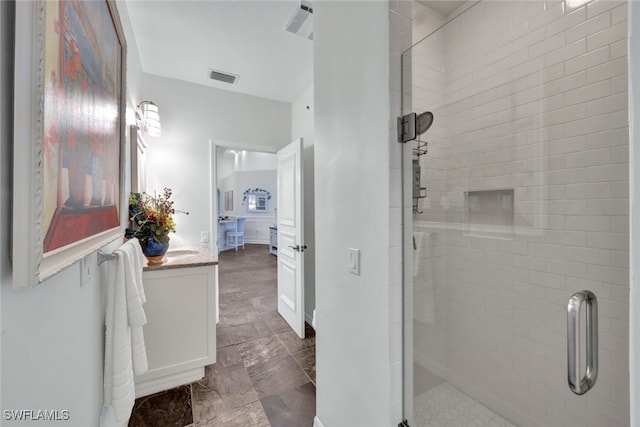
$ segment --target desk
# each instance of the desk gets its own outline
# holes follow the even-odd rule
[[[233,248],[226,245],[226,240],[227,242],[226,235],[226,231],[235,231],[237,227],[237,223],[236,220],[218,220],[218,252],[224,251]]]

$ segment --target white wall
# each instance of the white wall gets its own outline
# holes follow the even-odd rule
[[[234,170],[235,156],[233,153],[229,153],[225,154],[225,149],[218,146],[217,159],[217,173],[218,181],[232,174]]]
[[[222,192],[222,216],[239,217],[246,218],[245,227],[245,243],[264,244],[269,244],[270,236],[270,227],[275,223],[276,219],[275,215],[277,206],[277,194],[276,187],[277,175],[276,170],[241,170],[233,173],[229,176],[221,180],[219,187]],[[259,188],[267,190],[271,194],[271,198],[268,202],[268,211],[263,213],[252,213],[247,211],[247,205],[246,200],[243,204],[244,190]],[[228,211],[224,209],[225,191],[233,190],[233,210]],[[276,157],[272,153],[271,156]]]
[[[152,100],[158,105],[162,124],[162,136],[158,138],[148,138],[149,144],[147,164],[149,188],[160,190],[167,186],[174,191],[175,207],[191,212],[188,216],[175,215],[177,233],[170,235],[174,243],[199,244],[201,231],[210,231],[210,197],[215,197],[215,189],[211,188],[209,172],[210,168],[209,139],[228,147],[228,142],[255,147],[264,147],[270,151],[284,146],[291,140],[291,104],[227,91],[148,74],[143,74],[143,92],[145,99]]]
[[[303,195],[304,199],[304,243],[309,248],[304,252],[305,313],[307,322],[311,324],[315,302],[315,213],[314,180],[314,147],[315,139],[314,116],[314,88],[310,85],[292,104],[292,140],[303,137],[303,153],[304,187]]]
[[[12,152],[10,144],[12,137],[12,97],[4,94],[10,94],[13,89],[13,57],[14,5],[8,2],[2,2],[0,6],[0,94],[4,95],[0,97],[0,308],[3,300],[2,294],[4,289],[12,286],[11,269],[9,258],[11,227],[11,168],[12,162],[10,158]],[[4,349],[3,344],[3,330],[4,317],[0,310],[0,384],[4,384],[4,366],[2,362]],[[3,387],[0,385],[0,407],[4,409],[3,400]]]
[[[218,187],[222,192],[222,214],[230,216],[261,217],[269,217],[273,220],[277,206],[277,191],[276,182],[277,158],[276,154],[242,150],[237,150],[235,155],[220,155],[225,150],[219,147],[217,167],[218,171]],[[243,205],[244,192],[249,189],[261,188],[271,193],[267,213],[249,213],[246,209],[246,203]],[[233,190],[233,210],[224,210],[224,192]]]
[[[13,7],[12,2],[0,2],[0,46],[3,52],[0,73],[0,147],[0,207],[0,261],[2,346],[1,365],[2,409],[68,409],[73,425],[97,426],[103,400],[104,294],[107,285],[102,282],[95,254],[90,256],[91,282],[81,288],[79,267],[75,264],[34,289],[13,290],[9,258],[10,249],[11,175],[12,114],[11,93],[13,89],[12,77]],[[139,62],[135,55],[136,50],[132,47],[128,61],[128,92],[129,106],[139,98]],[[121,17],[128,42],[133,43],[127,13],[119,3]],[[13,423],[2,420],[2,425],[25,425],[24,422]],[[133,117],[130,111],[126,117]]]
[[[252,151],[242,150],[237,153],[234,169],[236,171],[249,171],[272,170],[277,170],[277,156],[273,153],[267,153]]]
[[[319,2],[314,5],[315,166],[316,234],[317,374],[317,418],[327,427],[341,426],[347,423],[354,426],[377,426],[391,424],[390,409],[391,373],[389,347],[389,199],[389,6],[388,2]],[[347,272],[348,248],[359,248],[361,252],[361,275],[357,276]]]
[[[276,180],[277,182],[276,170],[260,170],[250,171],[236,171],[228,180],[234,183],[229,187],[225,187],[225,190],[234,190],[233,196],[234,200],[233,205],[234,209],[226,214],[233,216],[256,217],[258,218],[269,217],[274,220],[277,207],[277,193]],[[268,211],[263,213],[252,213],[247,211],[247,202],[243,200],[245,191],[254,189],[257,188],[266,190],[270,193],[271,198],[268,202]]]
[[[424,4],[417,1],[412,1],[412,27],[413,43],[418,43],[427,36],[429,35],[445,22],[445,17]]]

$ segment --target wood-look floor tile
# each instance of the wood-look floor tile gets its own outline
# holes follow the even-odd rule
[[[260,268],[256,268],[251,270],[247,272],[252,278],[254,283],[265,282],[270,282],[273,286],[275,280],[277,280],[277,272],[274,268],[270,267],[264,267]]]
[[[286,356],[266,359],[247,368],[247,370],[260,399],[270,395],[274,395],[309,382],[309,378],[291,356],[287,354]]]
[[[292,354],[315,346],[315,337],[313,337],[302,339],[294,332],[291,330],[287,331],[278,333],[277,336],[282,342],[290,353]]]
[[[219,302],[222,308],[233,307],[238,305],[248,300],[246,293],[243,289],[238,288],[232,292],[227,292],[220,295]]]
[[[315,387],[311,397],[309,378],[315,381],[315,339],[308,340],[316,334],[312,331],[306,330],[307,341],[300,340],[277,312],[277,281],[276,276],[277,258],[269,254],[265,245],[247,245],[245,250],[221,252],[219,258],[220,322],[217,327],[217,363],[206,367],[204,379],[192,385],[193,422],[195,427],[227,427],[272,426],[311,427],[313,419],[315,400]],[[264,399],[272,419],[271,423],[258,399]]]
[[[260,338],[264,338],[273,336],[274,334],[272,330],[271,329],[264,320],[259,320],[252,323],[254,324],[254,325],[259,334]]]
[[[128,423],[129,427],[154,427],[159,425],[177,427],[182,427],[193,423],[192,406],[190,386],[186,385],[151,395],[136,399],[132,413]]]
[[[230,293],[239,292],[241,289],[241,287],[234,284],[231,284],[227,283],[226,286],[219,286],[219,295],[222,296],[226,294],[226,293]]]
[[[290,327],[286,322],[275,309],[274,311],[263,314],[262,318],[269,327],[274,333],[284,332],[292,329]]]
[[[265,293],[249,299],[252,306],[258,313],[266,313],[271,312],[277,309],[277,296],[275,291],[271,293]]]
[[[262,315],[259,311],[252,308],[251,309],[231,311],[224,313],[220,313],[220,317],[221,319],[220,323],[227,326],[238,326],[254,322],[260,320]],[[251,306],[250,304],[247,305]]]
[[[266,397],[260,400],[272,427],[312,427],[316,411],[315,396],[316,398],[315,387],[312,383],[307,383],[298,387],[286,391],[277,395]]]
[[[253,296],[259,295],[263,292],[268,291],[277,293],[277,279],[266,279],[256,277],[251,283],[247,283],[242,285],[244,291],[248,293],[253,293]]]
[[[243,270],[238,271],[228,272],[222,272],[222,276],[223,274],[227,284],[233,284],[231,285],[242,287],[242,286],[254,281],[257,278],[250,273]]]
[[[196,427],[246,427],[250,426],[261,427],[270,427],[269,421],[260,402],[257,400],[238,407],[226,407],[222,404],[220,399],[216,397],[216,393],[208,390],[204,387],[199,385],[194,387],[194,423]]]
[[[253,273],[260,271],[265,270],[265,263],[261,260],[257,260],[255,261],[256,262],[243,264],[242,266],[244,270]],[[269,265],[267,264],[266,266],[271,268],[275,268],[277,267],[277,263],[272,264],[274,265]]]
[[[220,348],[253,340],[263,337],[265,333],[263,327],[259,330],[256,326],[256,324],[262,324],[260,321],[255,323],[248,323],[235,326],[221,326],[220,323],[217,327],[217,346]]]
[[[244,366],[238,349],[237,345],[230,345],[225,347],[218,347],[216,353],[216,363],[205,367],[205,376],[209,376],[209,371],[215,369],[215,371],[223,371],[237,369]]]
[[[316,368],[315,347],[312,347],[293,354],[292,356],[309,377],[315,385],[316,379]]]
[[[204,392],[212,395],[214,402],[214,409],[221,411],[239,407],[258,400],[257,394],[247,371],[243,366],[238,369],[225,371],[217,371],[212,375],[208,376],[193,385],[198,389],[198,393]]]
[[[253,366],[266,360],[286,356],[288,353],[286,349],[279,339],[273,335],[272,336],[249,341],[238,345],[238,350],[240,354],[240,357],[245,367]]]

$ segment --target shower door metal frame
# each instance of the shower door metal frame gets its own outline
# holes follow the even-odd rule
[[[570,390],[577,395],[582,395],[588,392],[596,383],[598,372],[598,307],[596,295],[590,291],[584,290],[574,294],[569,301],[567,308],[567,379]],[[406,105],[406,96],[411,94],[406,91],[405,72],[412,73],[412,63],[405,64],[405,55],[425,40],[475,5],[479,4],[483,0],[476,0],[466,8],[448,19],[441,25],[402,53],[400,58],[401,76],[401,82],[400,86],[401,94],[400,116],[397,120],[397,127],[398,141],[402,144],[414,140],[417,136],[415,122],[416,113],[412,112],[411,105]],[[405,316],[406,311],[407,251],[408,251],[406,229],[413,222],[411,213],[407,213],[406,201],[409,195],[405,193],[405,187],[408,183],[405,176],[406,146],[402,145],[401,154],[402,171],[401,176],[401,192],[403,227],[401,239],[403,267],[402,272],[402,319],[401,332],[403,339],[403,352],[407,350],[407,343],[414,338],[408,335]],[[402,366],[403,388],[403,418],[397,427],[409,427],[406,400],[408,396],[405,385],[408,361],[403,354],[401,362]],[[584,305],[586,314],[586,325],[583,325],[586,335],[584,340],[586,361],[581,364],[585,367],[584,375],[580,377],[580,327],[581,309]],[[629,166],[632,172],[633,158],[629,158]],[[629,339],[631,344],[632,336],[630,332]],[[632,147],[632,138],[628,143]],[[633,93],[629,90],[629,97]],[[631,290],[632,283],[628,286]]]

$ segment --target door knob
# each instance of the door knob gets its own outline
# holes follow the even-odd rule
[[[305,245],[299,246],[301,245],[296,245],[294,246],[288,246],[291,248],[295,251],[300,252],[305,252],[303,251],[307,249],[307,246]]]

